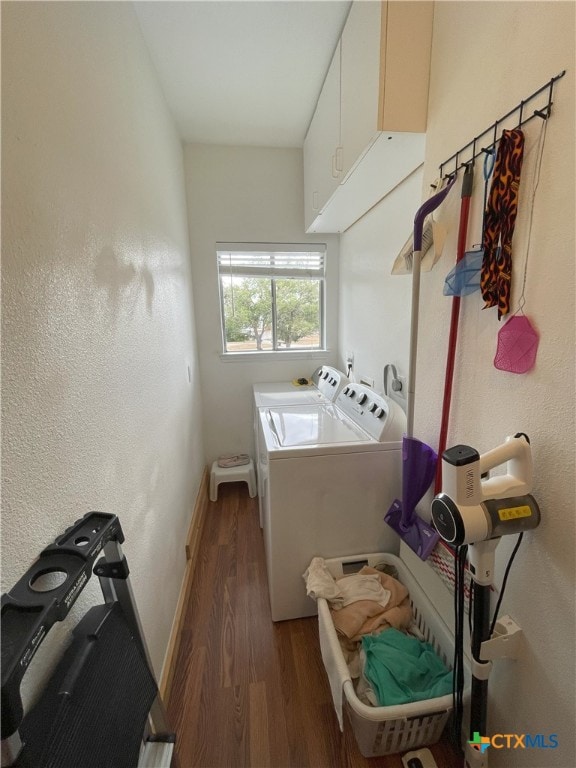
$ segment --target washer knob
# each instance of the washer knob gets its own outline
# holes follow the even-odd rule
[[[384,408],[380,407],[379,406],[376,410],[374,415],[378,418],[380,419],[384,416],[386,412]]]
[[[357,398],[357,402],[360,404],[364,404],[368,398],[366,394],[365,393],[361,393]]]

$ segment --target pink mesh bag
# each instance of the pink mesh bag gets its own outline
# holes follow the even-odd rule
[[[528,319],[523,313],[511,317],[498,333],[498,338],[496,354],[494,360],[494,365],[497,369],[519,374],[528,372],[534,365],[539,341],[538,334]]]

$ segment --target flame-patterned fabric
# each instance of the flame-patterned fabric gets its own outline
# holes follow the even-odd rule
[[[487,206],[485,211],[483,245],[484,255],[481,276],[481,288],[482,296],[486,303],[485,308],[498,306],[498,319],[509,313],[512,267],[512,242],[518,206],[519,186],[524,150],[524,133],[519,129],[503,131],[498,149]]]

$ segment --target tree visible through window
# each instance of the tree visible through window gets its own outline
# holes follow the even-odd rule
[[[323,316],[324,284],[324,246],[314,245],[314,251],[300,250],[306,246],[266,245],[235,246],[227,249],[221,243],[217,250],[221,301],[224,352],[249,352],[324,348]]]

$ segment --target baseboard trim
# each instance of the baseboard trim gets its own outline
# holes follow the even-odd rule
[[[175,614],[174,620],[159,685],[159,689],[162,700],[167,704],[170,695],[180,643],[182,627],[193,581],[201,537],[209,501],[208,487],[209,483],[208,468],[206,467],[203,473],[185,545],[186,561],[186,566]]]

